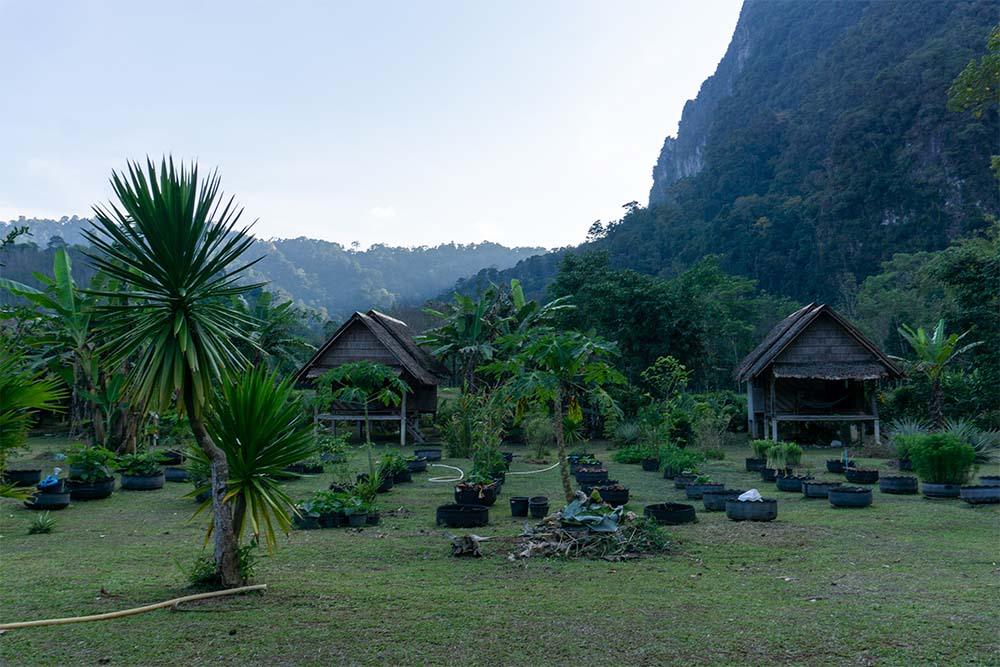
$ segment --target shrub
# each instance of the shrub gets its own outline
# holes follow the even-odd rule
[[[641,463],[644,458],[653,458],[657,456],[656,450],[648,444],[632,444],[621,448],[615,451],[611,457],[618,463],[633,464]]]
[[[53,532],[56,522],[52,517],[49,511],[44,511],[36,516],[29,525],[28,534],[47,534]]]
[[[222,584],[216,571],[216,566],[212,558],[203,555],[197,557],[190,567],[184,571],[193,587],[215,587]],[[257,546],[255,542],[250,542],[237,548],[237,565],[240,576],[245,581],[250,581],[254,576],[258,560],[255,550]]]
[[[555,431],[552,417],[541,411],[533,411],[522,418],[521,423],[527,445],[532,448],[534,457],[540,459],[549,454],[549,448],[555,444]]]
[[[976,453],[972,446],[963,442],[955,435],[948,433],[933,433],[920,436],[912,436],[909,451],[914,470],[923,481],[936,484],[962,484],[967,480],[973,470]]]
[[[696,470],[704,462],[705,458],[703,454],[699,452],[688,450],[684,450],[675,446],[669,445],[662,448],[660,454],[661,468],[671,471],[675,474],[688,470]]]
[[[916,434],[896,435],[893,436],[892,441],[898,458],[902,460],[907,460],[911,458],[911,454],[913,443],[926,435],[925,433],[914,433]]]
[[[625,421],[620,423],[615,427],[612,439],[619,447],[628,447],[637,445],[642,436],[642,429],[638,423],[630,421]]]
[[[67,456],[67,460],[71,467],[71,478],[87,482],[103,481],[112,477],[110,466],[114,465],[116,458],[115,453],[101,446],[88,446],[80,445],[73,448]]]
[[[154,477],[162,471],[157,455],[150,452],[138,452],[121,456],[118,460],[116,469],[121,473],[128,476],[143,477]]]
[[[766,459],[768,455],[768,452],[774,444],[771,440],[761,439],[756,440],[751,440],[750,445],[755,458]]]

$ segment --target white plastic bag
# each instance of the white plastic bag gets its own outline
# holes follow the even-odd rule
[[[762,502],[763,499],[760,493],[755,489],[750,489],[738,497],[738,500],[741,501]]]

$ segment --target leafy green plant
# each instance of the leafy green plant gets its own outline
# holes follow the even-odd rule
[[[755,458],[766,460],[768,452],[775,444],[771,440],[761,439],[751,440],[750,445]]]
[[[50,511],[44,511],[34,517],[28,528],[28,534],[48,534],[54,531],[56,525],[56,521],[51,515]]]
[[[694,479],[694,484],[699,485],[712,483],[712,479],[710,475],[700,474]]]
[[[390,477],[400,473],[406,472],[408,469],[406,457],[398,450],[390,449],[383,453],[380,462],[378,470],[379,475],[383,478]]]
[[[549,454],[549,450],[555,443],[555,431],[550,415],[540,410],[533,410],[522,416],[521,423],[527,444],[532,448],[534,458],[541,459]]]
[[[324,433],[318,436],[316,440],[316,447],[319,453],[334,463],[345,461],[350,448],[348,436],[344,435],[335,435]]]
[[[78,445],[71,449],[67,457],[67,462],[71,465],[69,478],[86,482],[96,482],[106,480],[112,477],[111,468],[116,464],[117,454],[101,446]]]
[[[65,390],[59,388],[57,380],[35,371],[30,370],[20,350],[15,349],[10,339],[0,336],[0,474],[5,469],[7,457],[12,451],[26,446],[28,434],[37,410],[61,410],[60,402],[66,395]]]
[[[703,454],[697,451],[682,449],[672,445],[668,445],[661,448],[660,455],[661,468],[669,472],[676,474],[686,471],[694,471],[704,462],[705,458]]]
[[[615,451],[612,455],[613,460],[620,463],[629,464],[636,464],[641,463],[644,459],[655,457],[656,451],[648,444],[632,444],[623,447]]]
[[[213,559],[204,555],[199,555],[189,568],[183,568],[191,586],[199,588],[213,588],[223,584]],[[239,547],[236,552],[236,562],[239,576],[245,582],[252,580],[256,572],[258,557],[256,551],[257,543],[251,542]]]
[[[615,426],[612,436],[614,443],[620,447],[630,447],[638,444],[642,436],[642,430],[639,424],[633,421],[622,421]]]
[[[945,419],[943,431],[953,435],[972,446],[976,453],[975,464],[980,465],[989,463],[994,457],[997,449],[1000,444],[1000,431],[981,429],[968,419]]]
[[[152,452],[138,452],[130,454],[124,455],[118,458],[116,468],[119,472],[125,475],[139,477],[153,477],[160,474],[162,471],[158,456]]]
[[[909,447],[909,453],[914,469],[922,481],[937,484],[963,484],[974,470],[976,453],[973,447],[951,433],[933,433],[931,434],[912,436]]]
[[[290,378],[279,382],[275,374],[267,372],[263,367],[225,380],[220,384],[216,406],[206,425],[213,441],[226,455],[229,472],[225,498],[233,507],[233,524],[236,537],[241,540],[248,532],[256,541],[263,537],[269,553],[277,549],[276,528],[286,533],[292,529],[288,511],[294,508],[294,502],[280,484],[280,480],[298,478],[296,474],[287,472],[285,468],[314,454],[315,446],[310,423],[306,418]],[[197,511],[202,512],[211,506],[210,498]],[[214,516],[208,531],[214,528]],[[206,464],[204,454],[199,455]]]

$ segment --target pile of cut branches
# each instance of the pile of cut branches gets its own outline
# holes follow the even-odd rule
[[[562,526],[558,514],[553,515],[534,527],[525,524],[524,531],[515,541],[515,551],[508,554],[508,560],[536,557],[588,558],[616,561],[638,558],[643,555],[666,551],[670,543],[662,529],[652,520],[638,517],[632,512],[623,514],[617,530],[609,532],[599,532],[585,528]]]

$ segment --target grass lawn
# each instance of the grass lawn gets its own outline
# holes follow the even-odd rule
[[[451,499],[451,485],[426,482],[439,468],[382,496],[383,524],[357,532],[344,529],[293,532],[274,558],[261,558],[256,580],[270,586],[266,594],[228,598],[106,622],[10,631],[0,636],[0,666],[40,665],[318,665],[609,665],[1000,665],[1000,515],[996,506],[972,508],[959,501],[875,494],[874,506],[860,510],[833,509],[825,502],[782,493],[742,471],[745,450],[730,449],[726,460],[710,463],[706,470],[729,486],[756,487],[779,500],[779,520],[768,524],[736,524],[718,513],[699,512],[697,524],[667,528],[674,545],[669,554],[627,562],[507,559],[511,544],[500,539],[484,544],[485,559],[455,560],[434,521],[434,507]],[[27,535],[32,513],[14,501],[0,501],[0,619],[10,621],[103,613],[192,593],[177,562],[188,565],[200,550],[205,524],[188,522],[195,503],[180,498],[191,486],[169,483],[162,491],[117,491],[109,500],[76,503],[56,514],[57,530],[50,535]],[[512,495],[548,495],[558,507],[559,474],[554,470],[536,475],[510,477],[482,535],[505,538],[520,532],[521,520],[511,520],[507,500]],[[633,507],[684,498],[670,481],[605,457],[613,476],[632,489]],[[66,441],[39,437],[25,458],[65,449]],[[299,498],[329,483],[329,474],[290,484]],[[831,453],[807,449],[805,463],[818,471]],[[535,468],[516,460],[513,471]],[[868,461],[886,470],[885,461]]]

